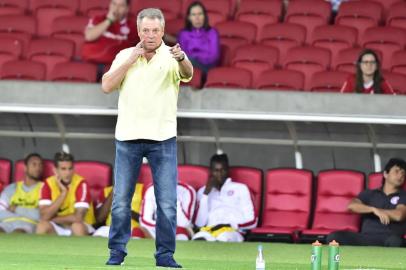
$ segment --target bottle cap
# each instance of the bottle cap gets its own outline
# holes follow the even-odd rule
[[[311,244],[313,245],[311,246],[322,246],[322,244],[317,240]]]
[[[330,242],[329,245],[330,246],[339,246],[339,243],[334,240]]]
[[[262,245],[258,245],[258,250],[262,250],[263,249]]]

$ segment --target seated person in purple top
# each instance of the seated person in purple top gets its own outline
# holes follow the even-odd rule
[[[220,57],[220,50],[219,35],[216,29],[209,26],[209,19],[205,7],[199,2],[197,1],[190,4],[187,11],[187,15],[185,19],[185,28],[178,34],[178,41],[182,48],[188,56],[193,65],[194,66],[202,70],[203,73],[207,73],[209,69],[217,65]]]

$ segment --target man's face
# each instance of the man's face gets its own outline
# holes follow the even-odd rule
[[[26,176],[37,181],[38,181],[42,180],[43,168],[43,162],[41,158],[37,157],[31,157],[28,161],[28,162],[25,169]]]
[[[405,170],[397,166],[393,166],[388,173],[386,172],[384,172],[385,183],[391,184],[396,187],[400,189],[403,185],[405,180]]]
[[[140,40],[144,40],[143,47],[147,52],[150,51],[154,51],[160,46],[162,39],[164,35],[164,30],[158,18],[151,19],[151,18],[144,17],[141,21],[139,26],[138,27],[138,33]]]
[[[224,183],[228,176],[227,168],[221,163],[217,162],[214,162],[211,166],[210,171],[214,181],[220,186]]]
[[[60,161],[55,169],[55,174],[63,183],[67,185],[71,182],[74,172],[73,162],[69,161]]]
[[[123,20],[127,15],[128,13],[129,8],[127,4],[126,0],[111,0],[109,7],[109,11],[113,13],[114,17],[119,21]]]

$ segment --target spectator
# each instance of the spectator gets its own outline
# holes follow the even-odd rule
[[[176,240],[189,240],[193,236],[192,223],[192,218],[194,211],[196,199],[196,193],[194,189],[190,186],[186,184],[182,183],[178,183],[177,190],[177,219]],[[145,237],[155,239],[155,228],[157,207],[156,202],[154,191],[154,187],[150,186],[147,190],[144,197],[142,205],[141,217],[140,222],[141,226],[146,233]]]
[[[406,162],[404,160],[393,158],[386,164],[383,175],[384,182],[381,188],[370,190],[366,190],[362,192],[348,204],[348,208],[351,212],[363,215],[362,229],[360,233],[345,231],[334,232],[327,237],[328,242],[335,240],[342,245],[369,245],[399,247],[403,245],[403,235],[406,231],[406,192],[402,189],[405,179]]]
[[[97,224],[103,224],[105,225],[98,228],[93,235],[94,236],[108,237],[111,223],[111,210],[113,194],[112,189],[114,187],[110,186],[103,189],[97,201],[96,208],[96,220]],[[131,210],[131,229],[139,228],[139,216],[141,205],[143,188],[144,184],[136,184],[135,191],[132,199]]]
[[[380,63],[379,59],[377,55],[373,50],[369,49],[364,49],[360,54],[357,60],[356,67],[356,75],[350,75],[344,84],[341,90],[342,93],[353,92],[359,93],[380,94],[395,94],[393,89],[390,85],[382,76],[380,68]]]
[[[39,215],[38,204],[40,196],[40,192],[42,185],[43,161],[40,155],[36,153],[32,153],[27,156],[24,161],[25,167],[25,178],[6,187],[0,197],[0,232],[11,233],[11,232],[30,233],[35,233],[35,227],[39,220]]]
[[[82,56],[84,60],[100,64],[100,67],[111,64],[116,54],[121,50],[135,45],[138,39],[135,21],[128,18],[129,6],[130,0],[111,0],[108,12],[106,15],[101,15],[91,18],[84,32],[85,40],[86,41],[82,49]]]
[[[191,61],[194,66],[200,69],[205,73],[207,73],[209,69],[217,65],[220,57],[220,50],[219,35],[216,29],[210,27],[206,9],[201,3],[197,1],[190,4],[187,11],[187,15],[185,19],[185,28],[178,34],[178,40],[181,46]]]
[[[223,154],[221,155],[215,155],[211,158],[210,165],[211,174],[206,186],[201,188],[198,192],[198,210],[195,223],[197,227],[202,227],[198,233],[194,235],[193,240],[219,241],[232,242],[239,242],[243,241],[243,230],[252,228],[256,226],[257,220],[255,216],[253,203],[251,197],[248,187],[244,184],[233,182],[228,174],[229,170],[228,156]]]
[[[54,234],[66,236],[74,235],[79,236],[87,235],[93,233],[94,229],[92,226],[95,222],[93,207],[88,186],[84,178],[79,175],[74,173],[74,157],[70,154],[63,152],[57,152],[54,158],[54,169],[55,175],[46,179],[41,191],[41,197],[39,202],[40,214],[40,221],[36,229],[37,234]]]

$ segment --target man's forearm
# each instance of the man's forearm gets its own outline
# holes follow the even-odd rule
[[[105,93],[109,93],[117,89],[121,83],[132,64],[128,62],[126,62],[113,71],[110,72],[110,71],[103,75],[102,80],[102,88]]]
[[[110,21],[106,19],[106,20],[102,22],[95,26],[89,27],[88,26],[85,30],[84,36],[86,41],[90,42],[96,40],[110,27],[111,23]]]
[[[391,221],[400,222],[404,220],[405,220],[406,217],[404,211],[403,211],[399,209],[388,210],[382,209],[389,217]]]
[[[179,62],[179,70],[182,78],[190,78],[193,74],[193,66],[191,62],[186,58],[184,60]]]
[[[349,210],[354,213],[361,214],[366,214],[373,213],[373,207],[366,205],[359,201],[352,201],[348,206],[348,210]]]
[[[50,220],[55,216],[63,202],[66,196],[66,194],[62,193],[59,196],[51,205],[40,208],[40,218],[44,220]]]

